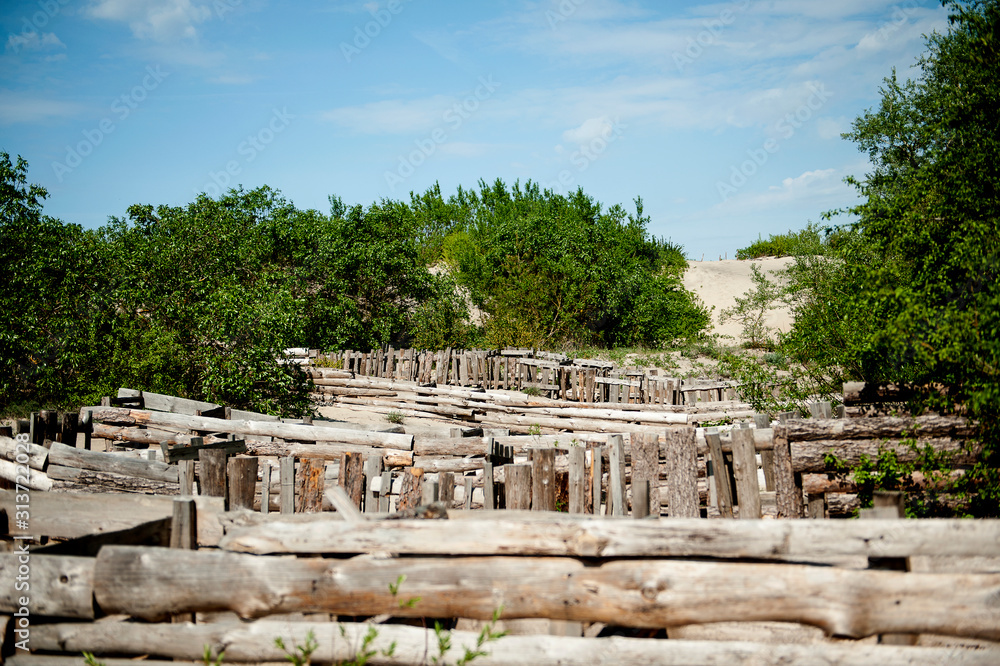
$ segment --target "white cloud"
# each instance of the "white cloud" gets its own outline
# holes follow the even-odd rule
[[[31,32],[29,33],[21,33],[20,35],[10,34],[6,44],[6,50],[9,52],[17,52],[23,50],[49,50],[57,48],[66,49],[65,45],[54,33],[50,32],[46,33]]]
[[[357,106],[336,108],[322,113],[321,118],[354,132],[366,134],[403,134],[427,131],[437,126],[446,124],[445,114],[458,102],[453,98],[442,94],[426,98],[411,100],[386,100]]]
[[[222,75],[209,79],[209,82],[224,85],[246,85],[252,83],[255,79],[248,75]]]
[[[0,90],[0,124],[6,125],[24,123],[35,123],[52,118],[66,118],[76,116],[85,109],[82,105],[75,103],[26,95],[8,90]]]
[[[585,121],[578,127],[564,131],[562,136],[564,141],[581,145],[589,144],[593,140],[599,137],[606,137],[613,129],[613,123],[608,117],[595,117]]]
[[[148,39],[158,42],[173,42],[197,39],[197,25],[211,18],[212,10],[207,4],[194,2],[190,0],[97,0],[88,7],[88,13],[96,18],[127,23],[135,37],[139,39]]]
[[[839,140],[842,133],[847,132],[850,128],[851,122],[846,116],[842,116],[835,118],[830,118],[826,117],[817,119],[817,132],[820,138],[827,140],[832,139]]]

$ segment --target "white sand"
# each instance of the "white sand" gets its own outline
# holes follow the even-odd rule
[[[723,336],[732,336],[734,343],[739,341],[742,328],[739,322],[731,320],[722,325],[719,321],[720,310],[734,306],[736,297],[741,296],[754,287],[751,277],[751,264],[758,264],[772,280],[775,276],[770,272],[780,270],[794,261],[790,256],[782,258],[768,258],[744,261],[738,260],[706,261],[691,261],[683,279],[685,287],[699,296],[706,306],[712,308],[713,332]],[[769,312],[766,321],[767,325],[777,330],[786,331],[790,329],[792,322],[791,314],[787,307],[782,306]]]

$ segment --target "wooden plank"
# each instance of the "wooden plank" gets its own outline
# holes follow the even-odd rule
[[[89,451],[72,447],[59,443],[53,443],[49,451],[49,464],[119,474],[158,481],[179,482],[178,469],[163,462],[157,462],[126,457],[118,454]]]
[[[794,472],[787,430],[783,423],[775,426],[773,439],[774,443],[775,499],[779,518],[801,518],[803,514],[803,499],[800,484]]]
[[[577,446],[570,449],[569,453],[568,494],[568,513],[585,513],[586,501],[586,451],[583,447]]]
[[[49,464],[48,474],[52,481],[52,490],[61,492],[67,490],[87,492],[111,492],[173,495],[179,493],[179,483],[153,480],[119,474]]]
[[[15,584],[0,585],[0,614],[30,613],[31,618],[47,616],[81,619],[91,619],[95,617],[93,599],[93,579],[95,558],[58,555],[27,554],[19,548],[13,553],[0,553],[0,580],[13,582],[18,581],[28,583],[28,589],[18,590]],[[23,604],[21,598],[28,598],[29,604]]]
[[[228,492],[229,506],[231,510],[244,509],[253,511],[254,505],[259,464],[258,457],[231,457],[227,464]]]
[[[602,508],[603,471],[602,468],[604,447],[598,446],[592,449],[591,477],[592,485],[591,493],[592,511],[593,515],[603,515]]]
[[[139,410],[115,409],[87,407],[83,410],[91,411],[93,420],[116,425],[160,425],[212,432],[222,432],[253,436],[267,436],[293,440],[349,443],[384,448],[412,450],[413,435],[353,430],[276,422],[216,419],[187,415]]]
[[[161,449],[166,463],[173,463],[183,460],[194,460],[199,459],[199,450],[219,450],[225,452],[227,457],[248,452],[245,440],[232,440],[214,439],[206,442],[203,437],[192,437],[188,443],[179,443],[171,445],[166,442],[161,442]]]
[[[295,459],[292,457],[282,457],[279,462],[280,486],[280,514],[290,514],[294,513],[295,501]]]
[[[858,465],[864,455],[872,459],[877,459],[882,451],[892,451],[899,462],[912,462],[918,458],[921,450],[928,446],[938,452],[949,452],[953,454],[952,460],[956,464],[972,464],[976,462],[977,454],[968,450],[965,441],[952,438],[930,438],[910,439],[887,438],[883,439],[861,439],[857,440],[839,439],[790,442],[790,449],[792,469],[796,472],[817,472],[832,471],[826,463],[826,454],[831,453],[850,466]]]
[[[261,514],[270,514],[270,507],[272,466],[265,462],[261,467]]]
[[[200,449],[199,454],[199,489],[202,495],[225,498],[227,493],[226,471],[227,455],[225,451],[219,450]]]
[[[197,513],[195,501],[191,498],[174,498],[169,547],[188,550],[197,550]]]
[[[155,620],[167,613],[229,611],[248,618],[278,613],[313,612],[360,615],[387,613],[399,617],[466,617],[488,621],[500,605],[503,618],[543,618],[656,628],[696,623],[735,621],[771,621],[798,622],[819,627],[831,635],[859,638],[879,633],[930,633],[1000,640],[1000,609],[994,601],[1000,593],[1000,574],[920,574],[794,565],[715,563],[649,559],[606,562],[597,566],[571,558],[484,557],[327,560],[323,558],[275,558],[208,550],[192,551],[110,545],[99,552],[94,570],[94,597],[102,612]],[[406,595],[421,598],[414,608],[402,607],[389,585],[396,585],[404,575]]]
[[[623,438],[619,435],[614,435],[609,438],[609,496],[608,500],[609,508],[608,514],[615,516],[626,516],[625,473],[625,467]]]
[[[720,436],[716,428],[714,432],[705,432],[705,438],[709,447],[715,487],[717,493],[716,498],[721,518],[733,518],[733,496],[732,489],[724,455],[722,451]]]
[[[169,518],[172,514],[172,496],[71,493],[36,493],[31,496],[31,534],[58,538],[73,539],[89,535],[126,529],[163,518]],[[216,545],[222,536],[222,529],[217,516],[224,510],[221,498],[196,497],[199,513],[199,544],[204,545]],[[0,509],[13,517],[15,508],[15,491],[0,490]],[[12,529],[11,534],[23,534],[23,531]]]
[[[759,519],[761,515],[761,508],[760,493],[755,450],[753,443],[752,430],[745,428],[732,430],[733,444],[733,457],[734,475],[736,480],[740,519]]]
[[[694,427],[674,429],[666,431],[667,444],[665,448],[665,463],[667,482],[667,502],[669,515],[673,518],[700,518],[700,503],[697,485],[697,458]]]
[[[296,504],[295,509],[296,513],[317,513],[322,511],[322,501],[324,489],[325,460],[311,458],[302,458],[296,476]]]
[[[646,496],[645,515],[659,516],[661,512],[659,491],[660,467],[660,448],[658,435],[651,433],[635,433],[631,437],[633,505],[635,501],[635,487],[643,481],[647,483]],[[668,485],[672,482],[668,479]]]
[[[361,510],[365,489],[364,457],[360,454],[345,453],[341,458],[338,476],[338,485],[343,488],[355,507]]]
[[[505,493],[505,502],[507,510],[531,510],[532,487],[531,478],[531,465],[519,464],[508,464],[503,467],[505,481],[504,485]]]
[[[911,666],[915,664],[954,664],[958,666],[993,666],[997,658],[997,649],[960,649],[952,647],[900,647],[847,642],[803,644],[772,644],[743,641],[661,640],[613,636],[600,639],[541,635],[508,635],[484,645],[487,655],[477,657],[474,664],[524,666],[552,663],[554,658],[566,666],[617,666],[621,664],[677,665],[682,664],[799,664],[805,666],[827,666],[831,664],[869,664],[873,666]],[[310,632],[320,645],[311,656],[313,663],[346,663],[354,659],[372,624],[360,622],[327,622],[259,620],[247,623],[180,625],[121,622],[43,624],[31,629],[31,646],[41,651],[68,652],[74,656],[14,656],[7,662],[13,666],[80,666],[80,652],[129,655],[189,661],[201,665],[204,646],[225,646],[225,663],[285,662],[286,653],[274,644],[279,636],[286,645],[305,645]],[[420,664],[427,660],[427,646],[438,644],[433,628],[385,624],[379,626],[369,649],[379,655],[391,652],[394,657],[381,663]],[[452,648],[446,659],[479,649],[479,632],[452,630],[448,632]],[[108,666],[135,666],[135,660],[100,658]],[[150,660],[144,664],[182,663]]]
[[[535,511],[556,511],[555,463],[555,457],[556,451],[552,449],[533,449],[530,454],[532,489],[532,497],[531,508]]]

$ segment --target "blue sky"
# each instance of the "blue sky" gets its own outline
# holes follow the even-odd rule
[[[692,259],[729,257],[758,236],[801,228],[824,211],[853,204],[856,195],[841,179],[866,173],[866,157],[839,136],[857,115],[878,103],[878,87],[893,68],[910,77],[927,33],[946,30],[946,12],[928,0],[739,0],[719,3],[606,0],[506,0],[478,3],[413,0],[276,2],[265,0],[5,0],[0,20],[6,42],[0,60],[0,149],[30,161],[29,179],[48,188],[47,214],[93,228],[137,203],[180,205],[239,184],[247,188],[270,185],[300,207],[328,211],[328,194],[365,205],[383,198],[404,199],[439,182],[445,195],[483,180],[533,180],[559,192],[582,189],[606,205],[643,198],[652,233],[682,244]]]

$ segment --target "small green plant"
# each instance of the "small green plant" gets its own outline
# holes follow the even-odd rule
[[[313,360],[312,366],[318,368],[339,369],[343,369],[343,359],[332,359],[324,355],[322,355]]]
[[[308,665],[312,654],[318,649],[319,645],[316,640],[314,632],[310,630],[307,635],[305,644],[300,646],[293,642],[292,646],[289,648],[281,637],[275,638],[275,645],[285,653],[285,660],[296,666],[304,666]]]
[[[541,396],[541,390],[537,387],[533,386],[529,386],[522,389],[522,393],[529,396],[536,397]]]
[[[202,661],[205,666],[221,666],[224,658],[225,652],[223,651],[214,656],[212,648],[206,644],[203,648],[203,652]]]
[[[402,425],[404,422],[404,416],[401,412],[395,411],[389,411],[385,417],[387,422],[398,425]]]
[[[99,661],[92,653],[84,651],[82,653],[86,666],[104,666],[103,662]]]
[[[377,629],[373,626],[369,626],[361,644],[355,652],[354,658],[348,661],[339,663],[338,666],[366,666],[369,660],[380,654],[385,657],[392,657],[395,653],[397,646],[397,642],[393,641],[388,648],[379,651],[374,649],[372,646],[379,634]],[[340,634],[346,641],[346,629],[344,625],[340,625]]]
[[[772,339],[773,330],[765,323],[767,313],[776,307],[775,304],[781,295],[781,287],[769,280],[757,264],[751,264],[752,281],[755,287],[736,299],[734,307],[723,309],[720,313],[720,321],[724,323],[732,319],[742,324],[742,332],[741,336],[748,347],[758,349],[767,348],[773,344]]]
[[[495,627],[502,614],[503,607],[502,606],[494,610],[491,621],[484,626],[477,638],[476,645],[474,649],[465,648],[464,656],[456,662],[456,666],[464,666],[470,663],[475,659],[482,656],[488,656],[489,653],[482,649],[488,643],[493,642],[507,635],[507,631],[496,631]]]
[[[394,598],[398,596],[400,587],[406,579],[406,574],[400,574],[395,583],[389,583],[389,589]],[[399,608],[413,608],[421,599],[421,597],[412,597],[406,600],[399,600],[398,603]]]
[[[531,424],[528,429],[528,434],[532,436],[541,436],[541,426],[538,424]]]

